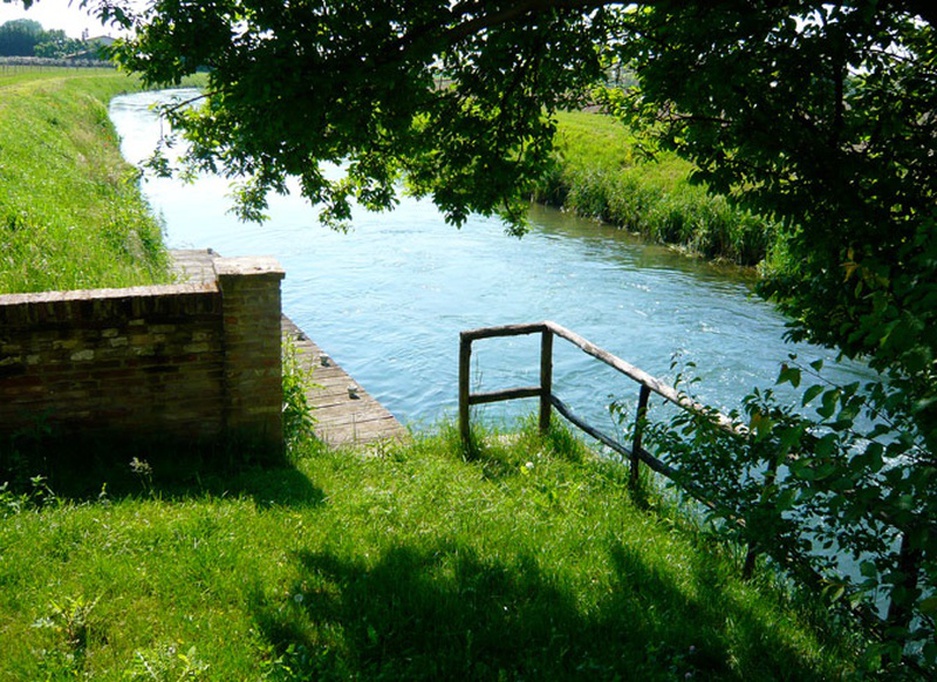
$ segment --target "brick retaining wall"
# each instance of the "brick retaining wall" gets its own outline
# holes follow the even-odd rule
[[[282,452],[281,390],[280,282],[285,273],[271,258],[218,258],[207,255],[216,275],[203,281],[164,286],[8,295],[0,296],[0,439],[35,426],[40,415],[46,415],[57,436],[95,441],[130,438],[217,444],[232,441],[258,446],[267,451]]]

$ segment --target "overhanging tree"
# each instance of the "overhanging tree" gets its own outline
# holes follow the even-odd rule
[[[759,289],[795,318],[790,333],[869,360],[888,380],[841,387],[813,383],[803,395],[803,408],[814,405],[819,418],[805,418],[758,391],[746,403],[747,448],[730,448],[731,470],[750,483],[752,473],[781,468],[783,475],[762,480],[751,512],[748,539],[757,543],[757,533],[772,526],[794,528],[800,541],[811,535],[853,553],[863,570],[856,584],[869,594],[881,593],[890,601],[885,651],[898,662],[908,641],[916,640],[931,666],[937,661],[935,632],[937,570],[937,354],[937,56],[933,15],[913,4],[856,1],[847,3],[722,3],[718,12],[680,3],[657,3],[652,9],[636,8],[623,17],[624,33],[638,39],[621,41],[618,54],[639,72],[640,89],[607,93],[605,101],[615,112],[696,163],[701,181],[749,206],[785,221],[784,237]],[[664,439],[688,464],[715,451],[703,428],[688,439]],[[791,366],[782,371],[781,380],[797,385],[804,369]],[[718,492],[730,506],[735,493],[717,481]],[[874,426],[857,426],[856,418],[865,415]]]
[[[515,227],[521,226],[527,192],[549,163],[555,110],[578,104],[617,58],[636,71],[638,89],[604,94],[608,107],[694,161],[708,186],[786,222],[786,236],[761,288],[795,318],[793,333],[866,358],[890,377],[865,403],[896,424],[904,455],[889,462],[889,489],[866,505],[886,504],[931,562],[937,552],[927,519],[937,502],[933,487],[937,425],[937,249],[934,173],[937,135],[937,5],[929,0],[650,2],[627,4],[573,0],[498,2],[431,0],[399,1],[157,0],[138,11],[120,0],[84,0],[101,18],[136,30],[115,55],[151,83],[170,83],[207,66],[209,83],[203,107],[168,112],[190,140],[193,166],[244,179],[238,207],[246,217],[260,217],[269,191],[286,191],[288,177],[297,176],[309,201],[327,205],[327,219],[346,220],[351,198],[373,209],[393,207],[401,179],[416,194],[430,196],[456,225],[472,211],[501,214]],[[345,162],[347,177],[330,182],[320,168],[320,162]],[[831,395],[822,406],[854,412],[853,394]],[[843,475],[839,500],[850,494],[848,465]]]
[[[937,48],[932,25],[891,3],[860,2],[844,4],[771,3],[755,14],[743,3],[715,13],[677,3],[627,14],[627,30],[641,39],[622,44],[622,53],[643,77],[641,90],[611,96],[611,104],[637,126],[653,120],[664,141],[695,162],[708,186],[788,222],[780,256],[761,287],[764,294],[776,298],[797,322],[793,335],[837,347],[849,356],[868,356],[877,369],[890,371],[909,401],[902,409],[914,415],[932,452],[937,444],[937,188]]]
[[[196,167],[243,179],[237,205],[243,217],[258,218],[265,209],[267,193],[284,191],[287,177],[297,177],[308,200],[326,205],[326,219],[347,220],[350,197],[374,210],[393,206],[401,177],[413,193],[431,196],[450,222],[461,225],[470,211],[503,214],[512,226],[522,224],[530,189],[548,162],[554,129],[551,114],[559,107],[573,105],[601,75],[601,52],[614,12],[591,0],[510,3],[450,2],[443,0],[356,2],[283,2],[223,0],[214,2],[156,2],[140,15],[111,2],[96,5],[102,18],[133,27],[137,35],[118,49],[117,59],[152,83],[174,82],[204,66],[209,69],[208,99],[205,107],[168,113],[192,144],[190,156]],[[329,181],[320,168],[320,162],[345,162],[348,175],[341,181]]]

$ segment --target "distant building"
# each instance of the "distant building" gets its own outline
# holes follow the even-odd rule
[[[85,40],[86,43],[99,47],[108,47],[115,43],[116,39],[110,36],[104,35],[105,36],[90,37]]]
[[[68,56],[69,60],[106,60],[107,56],[104,50],[112,45],[116,42],[116,38],[105,35],[93,37],[83,37],[83,49]]]

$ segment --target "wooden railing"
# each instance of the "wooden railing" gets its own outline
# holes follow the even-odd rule
[[[539,426],[542,432],[549,428],[553,408],[577,427],[612,450],[628,458],[630,465],[630,482],[633,488],[638,486],[640,462],[671,480],[705,506],[716,510],[716,504],[696,485],[643,447],[642,438],[651,394],[655,393],[682,409],[706,416],[727,431],[743,436],[747,431],[722,414],[707,408],[654,377],[590,342],[574,332],[551,321],[483,328],[461,332],[459,364],[459,426],[463,443],[471,442],[470,407],[474,405],[524,398],[539,397]],[[553,393],[553,337],[560,337],[636,382],[639,390],[630,446],[600,431],[574,414],[570,408]],[[540,385],[473,394],[469,388],[472,342],[480,339],[537,334],[541,334]],[[911,549],[907,533],[902,533],[899,555],[900,564],[907,578],[904,585],[910,592],[916,589],[921,560],[920,552]],[[884,622],[863,609],[854,612],[875,629],[884,624],[907,628],[912,618],[910,607],[891,602]],[[802,557],[792,557],[788,568],[795,569],[802,578],[816,587],[822,584],[822,579]],[[745,563],[744,574],[750,576],[755,564],[755,548],[750,546]],[[778,471],[775,464],[765,471],[765,486],[772,486]],[[729,514],[726,519],[744,526],[744,520]],[[878,519],[893,526],[886,517]]]
[[[654,471],[672,479],[677,478],[675,470],[642,447],[643,427],[651,394],[655,393],[683,409],[706,414],[730,431],[736,428],[726,416],[713,412],[656,378],[590,342],[578,334],[550,320],[536,323],[503,326],[463,331],[460,335],[459,393],[459,425],[463,441],[468,442],[471,436],[470,409],[473,405],[525,398],[539,398],[539,425],[542,432],[549,428],[553,408],[577,427],[609,448],[628,458],[632,485],[636,485],[639,479],[639,468],[641,461]],[[621,443],[615,438],[600,431],[577,416],[552,390],[553,343],[554,337],[560,337],[636,382],[639,386],[638,401],[630,447]],[[472,343],[479,339],[541,334],[540,385],[507,389],[493,392],[472,393],[469,386]],[[688,491],[705,504],[709,504],[704,495],[691,484],[681,481]]]

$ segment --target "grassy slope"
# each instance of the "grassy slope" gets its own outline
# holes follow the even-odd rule
[[[591,459],[561,434],[544,444],[529,432],[516,446],[500,446],[466,462],[452,434],[371,456],[313,449],[292,469],[257,471],[221,482],[205,476],[188,491],[160,489],[141,476],[142,495],[50,504],[38,511],[22,510],[12,495],[0,499],[0,678],[25,679],[87,674],[96,679],[181,679],[188,671],[206,679],[605,679],[678,680],[686,679],[803,680],[831,678],[850,666],[848,659],[773,591],[741,582],[738,562],[700,548],[703,539],[674,531],[674,522],[630,503],[622,468]]]
[[[2,293],[137,285],[165,281],[167,274],[160,224],[151,214],[136,185],[136,171],[121,159],[117,139],[107,115],[106,104],[112,96],[138,87],[135,81],[111,71],[89,70],[86,76],[62,75],[57,72],[11,76],[0,80],[0,289]]]
[[[663,154],[655,161],[644,161],[630,139],[626,128],[613,118],[596,113],[566,112],[560,115],[556,142],[558,150],[556,169],[542,184],[535,197],[539,201],[571,210],[583,216],[598,218],[642,235],[652,241],[680,246],[710,258],[724,259],[743,265],[754,265],[763,259],[773,240],[773,227],[763,220],[729,206],[723,198],[709,196],[704,188],[689,183],[692,166],[671,154]]]

